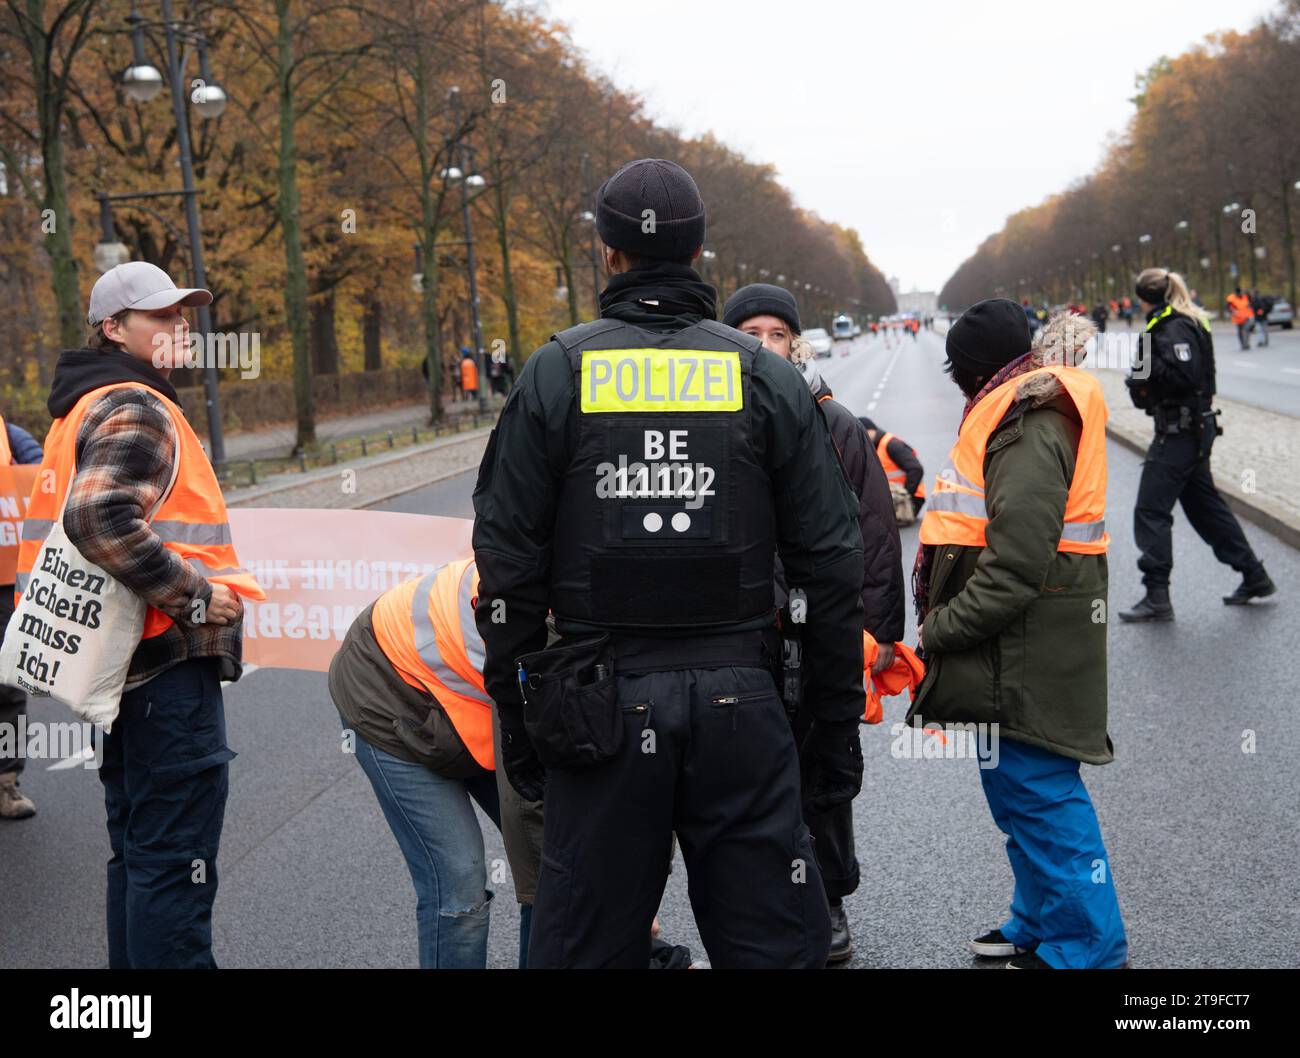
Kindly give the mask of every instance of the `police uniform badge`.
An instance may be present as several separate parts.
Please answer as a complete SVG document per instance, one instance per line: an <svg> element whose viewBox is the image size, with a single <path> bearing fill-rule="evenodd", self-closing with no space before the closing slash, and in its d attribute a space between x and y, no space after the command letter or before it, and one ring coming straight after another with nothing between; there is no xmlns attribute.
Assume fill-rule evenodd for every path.
<svg viewBox="0 0 1300 1058"><path fill-rule="evenodd" d="M1177 343L1173 346L1175 358L1181 362L1189 362L1191 359L1191 348L1189 343Z"/></svg>

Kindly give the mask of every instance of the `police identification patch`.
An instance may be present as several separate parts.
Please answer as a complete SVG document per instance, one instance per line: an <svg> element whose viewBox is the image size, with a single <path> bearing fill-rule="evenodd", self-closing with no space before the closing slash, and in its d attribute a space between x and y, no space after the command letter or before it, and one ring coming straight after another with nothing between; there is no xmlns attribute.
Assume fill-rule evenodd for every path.
<svg viewBox="0 0 1300 1058"><path fill-rule="evenodd" d="M580 410L585 413L704 412L736 412L743 408L742 376L739 354L734 351L644 349L586 350L582 356Z"/></svg>
<svg viewBox="0 0 1300 1058"><path fill-rule="evenodd" d="M1189 343L1176 343L1174 346L1174 354L1177 360L1181 362L1189 362L1191 359L1191 349Z"/></svg>

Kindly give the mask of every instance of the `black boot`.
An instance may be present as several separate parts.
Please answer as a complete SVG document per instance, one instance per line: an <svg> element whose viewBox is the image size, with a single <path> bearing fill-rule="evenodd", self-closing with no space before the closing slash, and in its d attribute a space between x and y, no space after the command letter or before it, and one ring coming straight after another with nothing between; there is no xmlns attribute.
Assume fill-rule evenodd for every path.
<svg viewBox="0 0 1300 1058"><path fill-rule="evenodd" d="M1246 605L1254 598L1261 598L1273 595L1276 591L1276 586L1261 565L1254 573L1246 575L1241 583L1231 595L1223 597L1223 602L1228 605Z"/></svg>
<svg viewBox="0 0 1300 1058"><path fill-rule="evenodd" d="M1144 597L1129 611L1120 611L1119 616L1124 622L1161 622L1174 620L1174 613L1169 597L1169 590L1167 586L1148 586Z"/></svg>
<svg viewBox="0 0 1300 1058"><path fill-rule="evenodd" d="M827 961L832 964L846 961L851 958L853 951L853 944L846 912L842 903L830 907L832 930L831 947Z"/></svg>

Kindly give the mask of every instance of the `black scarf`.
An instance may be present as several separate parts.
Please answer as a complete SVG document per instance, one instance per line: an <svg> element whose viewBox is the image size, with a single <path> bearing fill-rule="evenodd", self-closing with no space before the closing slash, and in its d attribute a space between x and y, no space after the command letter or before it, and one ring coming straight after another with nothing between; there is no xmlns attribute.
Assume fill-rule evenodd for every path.
<svg viewBox="0 0 1300 1058"><path fill-rule="evenodd" d="M602 317L619 319L629 323L650 322L667 318L685 318L689 324L704 319L717 319L717 296L715 288L702 280L692 267L667 261L658 261L649 266L612 276L600 296L600 312Z"/></svg>

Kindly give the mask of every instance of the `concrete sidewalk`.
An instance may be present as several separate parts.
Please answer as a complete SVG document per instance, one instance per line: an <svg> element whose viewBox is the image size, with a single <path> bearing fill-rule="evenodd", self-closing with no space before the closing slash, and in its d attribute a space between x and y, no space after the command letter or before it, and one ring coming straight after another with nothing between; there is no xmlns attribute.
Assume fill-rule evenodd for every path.
<svg viewBox="0 0 1300 1058"><path fill-rule="evenodd" d="M365 508L478 467L491 430L490 426L436 439L426 443L349 461L303 473L291 472L277 475L256 486L226 492L226 502L229 507L268 507L348 509Z"/></svg>
<svg viewBox="0 0 1300 1058"><path fill-rule="evenodd" d="M1300 549L1300 498L1297 494L1297 468L1300 464L1300 419L1219 396L1214 403L1222 412L1219 421L1225 432L1214 444L1211 460L1215 483L1236 514L1270 531L1292 546ZM1095 371L1105 390L1110 416L1108 435L1142 455L1153 439L1152 419L1131 404L1124 382L1125 372L1114 370Z"/></svg>
<svg viewBox="0 0 1300 1058"><path fill-rule="evenodd" d="M400 432L414 426L426 427L431 419L428 399L422 402L325 419L318 419L316 425L317 440L322 443L389 431ZM225 436L226 463L256 459L288 456L296 443L296 422L287 422L229 434ZM478 410L477 400L443 401L446 414L472 413ZM499 410L505 398L496 396L489 400L489 411Z"/></svg>

